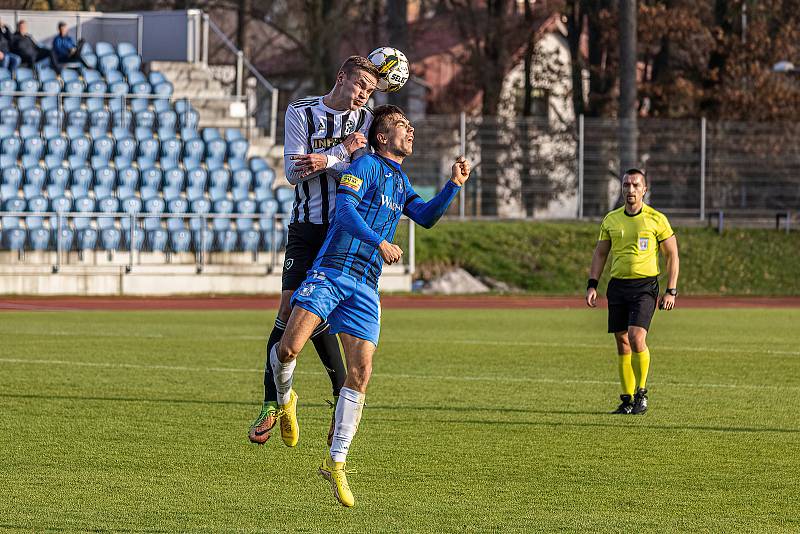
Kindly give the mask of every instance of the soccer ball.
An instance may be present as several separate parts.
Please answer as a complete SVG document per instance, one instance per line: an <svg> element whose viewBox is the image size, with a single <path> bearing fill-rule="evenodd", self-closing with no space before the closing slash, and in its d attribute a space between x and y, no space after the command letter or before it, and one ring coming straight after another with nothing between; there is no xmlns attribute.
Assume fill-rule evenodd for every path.
<svg viewBox="0 0 800 534"><path fill-rule="evenodd" d="M378 69L382 77L378 81L377 90L384 92L395 92L400 90L409 78L409 66L407 58L400 50L390 47L381 47L376 49L369 54L368 58Z"/></svg>

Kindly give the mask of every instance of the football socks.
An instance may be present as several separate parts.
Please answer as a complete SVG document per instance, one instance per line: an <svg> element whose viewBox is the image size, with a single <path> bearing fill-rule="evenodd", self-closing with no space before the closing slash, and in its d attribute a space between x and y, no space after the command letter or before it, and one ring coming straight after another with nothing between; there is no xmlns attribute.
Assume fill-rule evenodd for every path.
<svg viewBox="0 0 800 534"><path fill-rule="evenodd" d="M277 393L277 403L282 406L288 404L293 380L293 372L296 365L296 359L283 363L278 360L277 351L277 345L274 345L270 352L270 364L273 371Z"/></svg>
<svg viewBox="0 0 800 534"><path fill-rule="evenodd" d="M277 403L277 391L275 387L275 383L270 360L270 354L272 347L277 345L280 341L286 327L286 322L276 318L274 327L269 336L267 343L264 376L264 403L273 402Z"/></svg>
<svg viewBox="0 0 800 534"><path fill-rule="evenodd" d="M635 375L637 389L645 389L650 362L650 353L648 348L641 352L633 352L631 361L634 375Z"/></svg>
<svg viewBox="0 0 800 534"><path fill-rule="evenodd" d="M343 387L340 392L339 398L336 406L334 435L330 451L331 459L335 462L345 462L353 438L357 430L361 417L366 395L349 388Z"/></svg>
<svg viewBox="0 0 800 534"><path fill-rule="evenodd" d="M329 327L328 323L323 323L315 329L311 337L312 341L321 361L327 372L331 381L332 393L334 397L338 396L346 377L346 371L341 353L337 336L329 333Z"/></svg>
<svg viewBox="0 0 800 534"><path fill-rule="evenodd" d="M623 395L628 395L633 396L635 388L635 383L636 379L632 365L632 357L630 353L619 355L619 373L622 392Z"/></svg>

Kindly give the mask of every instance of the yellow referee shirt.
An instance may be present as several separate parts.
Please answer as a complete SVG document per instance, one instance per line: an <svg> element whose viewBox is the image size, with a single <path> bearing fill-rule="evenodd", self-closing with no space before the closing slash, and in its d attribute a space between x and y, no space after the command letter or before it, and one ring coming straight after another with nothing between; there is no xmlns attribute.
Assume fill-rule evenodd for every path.
<svg viewBox="0 0 800 534"><path fill-rule="evenodd" d="M665 215L643 203L641 211L635 215L630 215L625 212L624 206L608 213L602 221L598 240L610 240L612 257L611 270L611 278L634 279L658 276L659 272L658 261L658 249L661 242L671 237L674 233Z"/></svg>

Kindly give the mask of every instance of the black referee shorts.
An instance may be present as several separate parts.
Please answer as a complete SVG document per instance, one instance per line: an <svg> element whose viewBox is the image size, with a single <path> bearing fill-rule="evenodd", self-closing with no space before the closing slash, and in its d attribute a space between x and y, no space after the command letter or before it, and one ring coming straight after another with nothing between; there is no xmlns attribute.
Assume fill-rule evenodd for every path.
<svg viewBox="0 0 800 534"><path fill-rule="evenodd" d="M639 279L622 279L612 278L607 287L608 310L608 333L627 331L629 326L638 326L648 330L655 310L659 291L658 281L656 277Z"/></svg>
<svg viewBox="0 0 800 534"><path fill-rule="evenodd" d="M324 242L329 226L328 224L318 224L294 222L289 224L288 230L288 236L282 275L282 290L296 290L306 278L308 272L311 268Z"/></svg>

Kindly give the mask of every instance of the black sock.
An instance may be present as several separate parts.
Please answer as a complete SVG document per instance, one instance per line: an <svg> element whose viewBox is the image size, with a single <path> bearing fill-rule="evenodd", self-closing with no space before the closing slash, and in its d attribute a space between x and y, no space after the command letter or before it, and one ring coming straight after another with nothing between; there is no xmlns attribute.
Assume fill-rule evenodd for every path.
<svg viewBox="0 0 800 534"><path fill-rule="evenodd" d="M311 339L322 363L328 373L331 383L333 396L338 396L346 377L346 371L340 350L337 335L329 333L329 324L323 323L313 333Z"/></svg>
<svg viewBox="0 0 800 534"><path fill-rule="evenodd" d="M264 390L265 394L264 399L265 403L270 401L277 402L277 392L272 369L270 363L270 353L273 346L279 343L286 328L286 323L276 317L275 325L267 341L267 350L264 374Z"/></svg>

